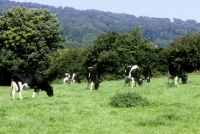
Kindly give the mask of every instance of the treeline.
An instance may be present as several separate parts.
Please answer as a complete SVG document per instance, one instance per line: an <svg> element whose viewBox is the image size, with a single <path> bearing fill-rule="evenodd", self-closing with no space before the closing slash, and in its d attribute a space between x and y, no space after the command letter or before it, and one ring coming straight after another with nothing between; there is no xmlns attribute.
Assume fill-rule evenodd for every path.
<svg viewBox="0 0 200 134"><path fill-rule="evenodd" d="M200 33L189 33L180 37L175 39L168 47L164 48L156 47L151 43L149 39L142 39L142 32L138 26L132 30L121 33L117 31L108 31L107 33L103 33L99 35L92 45L85 48L73 49L68 49L60 50L50 55L51 62L51 66L48 70L48 74L55 77L61 79L64 72L75 72L79 74L84 80L85 76L84 75L87 67L92 66L99 68L102 75L100 76L105 80L111 80L122 79L124 71L126 65L132 65L136 64L140 66L141 70L146 66L150 66L153 72L153 76L156 77L162 75L167 75L168 65L169 63L174 61L183 65L187 73L192 72L199 69L200 57Z"/></svg>
<svg viewBox="0 0 200 134"><path fill-rule="evenodd" d="M28 2L22 3L6 0L0 0L0 12L5 11L13 6L17 6L29 8L44 8L48 9L53 13L57 13L57 16L61 24L62 28L62 35L66 36L67 40L64 44L63 42L62 45L68 48L78 48L86 46L92 43L101 33L105 33L108 31L117 31L124 34L127 30L131 30L135 27L140 27L143 34L142 38L144 39L149 38L153 45L157 45L162 47L166 47L170 43L176 38L186 34L189 32L200 32L200 24L193 20L181 21L183 20L174 17L173 22L167 18L152 18L144 16L137 17L133 15L123 14L118 14L109 12L105 12L94 10L77 10L73 8L69 7L58 7L58 8L51 6Z"/></svg>
<svg viewBox="0 0 200 134"><path fill-rule="evenodd" d="M107 32L99 34L96 39L91 42L90 45L78 48L64 48L61 44L66 41L64 36L62 34L62 28L56 14L51 13L50 10L38 8L27 8L13 7L8 10L4 11L2 16L0 18L0 85L10 85L10 80L11 72L21 70L42 71L50 81L62 78L62 74L68 72L74 72L81 76L83 81L85 77L86 68L90 66L95 66L100 70L101 76L104 80L114 80L123 78L123 75L125 66L137 64L141 69L146 66L150 66L152 69L154 77L167 74L168 63L174 61L182 64L187 72L192 72L199 69L200 57L200 33L189 32L179 37L176 37L168 46L164 47L155 46L149 38L144 38L143 32L141 27L134 27L133 29L122 32L115 30L108 30Z"/></svg>

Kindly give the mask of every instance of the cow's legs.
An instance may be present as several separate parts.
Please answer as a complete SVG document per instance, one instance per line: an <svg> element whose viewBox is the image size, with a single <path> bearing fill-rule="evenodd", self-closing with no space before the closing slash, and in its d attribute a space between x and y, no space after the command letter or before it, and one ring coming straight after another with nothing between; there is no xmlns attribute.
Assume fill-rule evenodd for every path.
<svg viewBox="0 0 200 134"><path fill-rule="evenodd" d="M34 89L34 91L32 95L32 98L36 97L35 96L36 93L37 95L37 99L39 96L40 89Z"/></svg>
<svg viewBox="0 0 200 134"><path fill-rule="evenodd" d="M20 100L24 99L22 97L22 91L19 91L19 96Z"/></svg>
<svg viewBox="0 0 200 134"><path fill-rule="evenodd" d="M33 99L35 97L35 93L37 92L33 92L32 97Z"/></svg>
<svg viewBox="0 0 200 134"><path fill-rule="evenodd" d="M24 99L22 97L22 90L24 85L22 85L22 82L18 82L19 88L19 96L20 100Z"/></svg>
<svg viewBox="0 0 200 134"><path fill-rule="evenodd" d="M136 85L134 78L131 78L132 82L132 87L131 85L132 88L137 86Z"/></svg>
<svg viewBox="0 0 200 134"><path fill-rule="evenodd" d="M75 82L75 80L71 80L71 84L74 84Z"/></svg>
<svg viewBox="0 0 200 134"><path fill-rule="evenodd" d="M125 77L125 85L124 85L125 87L127 83L130 88L130 79L132 78Z"/></svg>
<svg viewBox="0 0 200 134"><path fill-rule="evenodd" d="M12 94L11 92L12 96L12 99L15 100L15 92L16 90L14 86L12 86Z"/></svg>
<svg viewBox="0 0 200 134"><path fill-rule="evenodd" d="M35 94L37 94L37 99L39 96L39 89L38 91L34 91L32 95L32 98L35 98Z"/></svg>
<svg viewBox="0 0 200 134"><path fill-rule="evenodd" d="M124 85L125 87L127 83L127 79L125 79L125 83Z"/></svg>
<svg viewBox="0 0 200 134"><path fill-rule="evenodd" d="M92 90L94 86L94 82L91 82L90 86L90 90Z"/></svg>
<svg viewBox="0 0 200 134"><path fill-rule="evenodd" d="M12 99L15 100L15 90L12 90Z"/></svg>
<svg viewBox="0 0 200 134"><path fill-rule="evenodd" d="M178 77L177 75L174 79L174 84L177 85L178 83Z"/></svg>
<svg viewBox="0 0 200 134"><path fill-rule="evenodd" d="M63 82L63 84L67 84L66 83L65 81L66 81L64 77Z"/></svg>
<svg viewBox="0 0 200 134"><path fill-rule="evenodd" d="M150 83L150 77L147 77L146 82L149 83Z"/></svg>
<svg viewBox="0 0 200 134"><path fill-rule="evenodd" d="M15 100L15 91L18 91L18 88L16 83L12 81L11 83L10 92L10 96L12 96L12 99Z"/></svg>
<svg viewBox="0 0 200 134"><path fill-rule="evenodd" d="M23 87L21 81L20 83L19 81L17 86L17 83L13 81L11 83L11 90L10 95L12 95L12 99L15 100L15 92L18 91L19 92L19 96L22 101L22 97L21 92ZM19 88L18 86L19 85ZM21 90L20 91L20 89L21 89Z"/></svg>

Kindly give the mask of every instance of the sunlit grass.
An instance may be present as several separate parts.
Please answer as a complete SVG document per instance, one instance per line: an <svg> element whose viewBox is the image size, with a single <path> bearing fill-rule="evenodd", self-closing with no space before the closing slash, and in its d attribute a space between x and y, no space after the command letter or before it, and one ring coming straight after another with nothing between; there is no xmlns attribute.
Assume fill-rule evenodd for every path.
<svg viewBox="0 0 200 134"><path fill-rule="evenodd" d="M116 81L103 81L100 85L99 90L95 90L91 91L86 89L86 83L82 83L73 85L67 84L52 84L54 91L54 97L48 97L45 92L41 92L39 98L31 98L33 90L23 90L22 95L24 99L20 101L17 93L15 101L11 100L11 97L9 93L10 89L9 87L0 87L0 124L1 126L0 133L4 134L13 133L43 134L66 133L106 133L110 134L125 133L139 133L143 134L147 133L168 134L182 133L189 134L200 133L200 113L199 115L200 107L200 75L196 74L188 74L189 77L188 82L185 86L180 81L180 84L176 86L171 84L168 86L166 77L157 78L153 78L150 83L146 83L142 86L137 86L136 88L124 87L124 80ZM140 106L129 108L117 108L110 105L110 98L117 93L129 92L130 91L136 92L148 100L151 105L147 106Z"/></svg>

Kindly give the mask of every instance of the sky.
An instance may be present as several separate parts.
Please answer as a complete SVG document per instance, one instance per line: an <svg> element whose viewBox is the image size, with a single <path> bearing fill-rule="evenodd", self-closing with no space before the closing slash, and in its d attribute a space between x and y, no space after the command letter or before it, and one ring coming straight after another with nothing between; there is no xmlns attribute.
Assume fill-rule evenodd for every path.
<svg viewBox="0 0 200 134"><path fill-rule="evenodd" d="M173 18L180 19L184 21L189 20L194 20L199 23L200 23L200 0L13 0L11 1L22 2L29 2L48 5L51 6L60 7L71 7L75 9L84 10L93 9L101 11L116 13L124 13L132 15L134 15L137 17L142 16L149 17L164 18L168 18L172 20L173 22Z"/></svg>

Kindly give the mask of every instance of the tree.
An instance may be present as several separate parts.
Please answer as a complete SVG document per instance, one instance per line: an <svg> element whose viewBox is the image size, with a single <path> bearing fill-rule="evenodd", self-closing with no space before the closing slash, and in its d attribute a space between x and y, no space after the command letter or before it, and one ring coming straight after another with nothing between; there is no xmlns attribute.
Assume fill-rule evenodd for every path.
<svg viewBox="0 0 200 134"><path fill-rule="evenodd" d="M129 65L133 65L137 64L144 67L150 65L153 61L156 54L155 52L156 48L151 44L149 39L142 39L142 33L139 27L135 27L132 31L128 31L125 33L120 33L116 31L108 31L107 33L99 35L99 37L94 41L94 45L90 50L88 53L86 62L86 66L97 66L104 74L106 78L107 79L121 79L123 75L123 73L125 66Z"/></svg>
<svg viewBox="0 0 200 134"><path fill-rule="evenodd" d="M65 41L65 37L61 35L61 27L57 18L56 19L56 14L52 14L49 10L45 9L29 8L31 9L22 8L18 7L14 7L4 12L0 19L0 56L4 55L4 60L10 62L8 63L4 62L0 67L1 71L5 69L9 71L14 71L20 68L20 70L38 70L42 71L48 68L48 61L46 55L47 54L58 49L62 47L60 43ZM9 68L5 67L9 64L14 67ZM9 52L7 55L7 51Z"/></svg>
<svg viewBox="0 0 200 134"><path fill-rule="evenodd" d="M198 67L200 62L199 58L200 56L200 42L199 37L200 39L200 34L198 33L189 33L187 34L175 39L174 42L171 43L167 49L168 54L168 61L174 61L183 64L185 66L185 70L188 72L191 72L195 70L200 68Z"/></svg>

